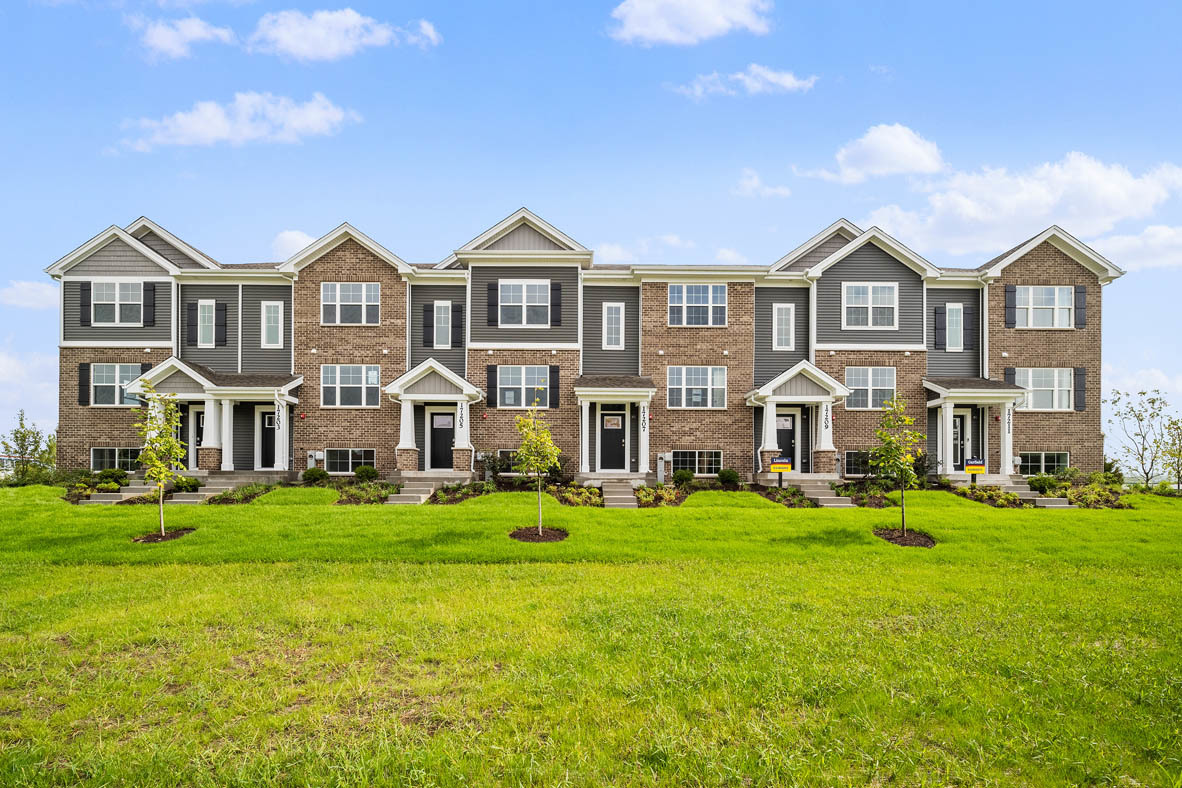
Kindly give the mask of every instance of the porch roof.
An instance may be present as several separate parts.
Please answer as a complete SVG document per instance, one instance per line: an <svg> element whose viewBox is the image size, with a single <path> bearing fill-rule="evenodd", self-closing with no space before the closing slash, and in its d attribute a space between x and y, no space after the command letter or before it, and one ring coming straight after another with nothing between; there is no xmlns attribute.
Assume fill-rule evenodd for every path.
<svg viewBox="0 0 1182 788"><path fill-rule="evenodd" d="M430 357L386 385L383 389L392 400L419 401L437 400L442 401L458 401L477 402L484 397L484 392L434 358Z"/></svg>
<svg viewBox="0 0 1182 788"><path fill-rule="evenodd" d="M299 402L291 392L303 383L303 376L290 373L233 373L213 370L206 366L172 356L127 384L127 391L132 394L142 394L144 383L158 384L178 374L190 380L193 388L189 390L161 392L174 394L183 399L200 398L204 396L251 399L273 399L277 396L291 403Z"/></svg>
<svg viewBox="0 0 1182 788"><path fill-rule="evenodd" d="M656 389L655 385L651 377L635 375L607 374L581 375L575 380L575 388L626 389Z"/></svg>
<svg viewBox="0 0 1182 788"><path fill-rule="evenodd" d="M945 402L972 404L1005 403L1012 402L1023 396L1025 389L1014 384L992 378L941 376L937 377L924 377L923 382L924 388L938 396L926 402L929 407L939 406Z"/></svg>

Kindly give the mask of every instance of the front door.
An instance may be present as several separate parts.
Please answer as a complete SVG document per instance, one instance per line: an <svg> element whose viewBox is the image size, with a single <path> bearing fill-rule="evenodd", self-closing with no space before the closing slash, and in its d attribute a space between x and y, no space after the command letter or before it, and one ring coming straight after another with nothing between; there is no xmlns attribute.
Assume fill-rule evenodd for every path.
<svg viewBox="0 0 1182 788"><path fill-rule="evenodd" d="M607 412L600 415L600 469L607 471L621 471L626 470L626 448L625 414L621 412Z"/></svg>
<svg viewBox="0 0 1182 788"><path fill-rule="evenodd" d="M186 458L187 466L194 471L198 465L198 449L201 445L204 432L205 414L204 409L197 410L191 408L189 421L190 427L190 435L186 449Z"/></svg>
<svg viewBox="0 0 1182 788"><path fill-rule="evenodd" d="M953 467L955 471L963 471L965 466L965 456L967 429L966 430L967 418L965 415L954 415L953 418L952 438L953 442Z"/></svg>
<svg viewBox="0 0 1182 788"><path fill-rule="evenodd" d="M275 467L275 442L276 434L275 415L273 411L262 413L260 424L260 468L269 469Z"/></svg>
<svg viewBox="0 0 1182 788"><path fill-rule="evenodd" d="M793 471L801 471L796 462L796 414L779 414L776 418L776 425L777 441L781 456L792 459L793 463Z"/></svg>
<svg viewBox="0 0 1182 788"><path fill-rule="evenodd" d="M453 448L455 436L454 413L440 412L430 412L430 439L429 468L451 470L453 462Z"/></svg>

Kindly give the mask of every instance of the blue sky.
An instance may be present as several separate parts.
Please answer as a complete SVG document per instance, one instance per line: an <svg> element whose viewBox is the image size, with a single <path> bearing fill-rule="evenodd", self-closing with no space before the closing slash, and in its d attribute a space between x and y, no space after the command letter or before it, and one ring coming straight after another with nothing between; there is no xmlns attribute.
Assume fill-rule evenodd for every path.
<svg viewBox="0 0 1182 788"><path fill-rule="evenodd" d="M407 260L436 260L523 204L611 261L766 265L841 215L863 226L878 224L940 265L975 265L1056 222L1131 271L1105 291L1105 388L1157 385L1182 403L1182 312L1176 305L1182 274L1182 113L1177 86L1182 8L1178 3L1112 5L997 3L976 7L942 2L826 5L749 0L632 0L596 3L239 2L158 0L13 0L0 9L4 112L3 221L8 251L0 263L0 430L22 406L47 428L56 422L56 298L41 270L101 229L147 215L223 262L270 260L347 219Z"/></svg>

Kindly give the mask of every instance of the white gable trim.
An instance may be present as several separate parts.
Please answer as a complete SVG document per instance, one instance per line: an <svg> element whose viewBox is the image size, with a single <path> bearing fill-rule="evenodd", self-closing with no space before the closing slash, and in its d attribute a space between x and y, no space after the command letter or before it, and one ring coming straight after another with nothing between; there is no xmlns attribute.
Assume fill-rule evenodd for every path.
<svg viewBox="0 0 1182 788"><path fill-rule="evenodd" d="M216 262L151 220L146 217L140 217L125 228L128 233L138 238L142 236L141 230L150 230L198 264L207 269L219 269L220 267Z"/></svg>
<svg viewBox="0 0 1182 788"><path fill-rule="evenodd" d="M861 235L864 231L842 217L771 265L770 271L778 271L786 268L812 250L821 243L840 233L848 236L851 241Z"/></svg>
<svg viewBox="0 0 1182 788"><path fill-rule="evenodd" d="M297 272L348 239L353 239L365 248L404 274L411 272L413 267L362 232L345 222L296 253L276 269L285 273Z"/></svg>
<svg viewBox="0 0 1182 788"><path fill-rule="evenodd" d="M143 393L143 382L149 382L154 385L176 372L181 372L207 389L214 388L215 384L176 357L171 355L167 360L149 370L127 384L128 393L139 395Z"/></svg>
<svg viewBox="0 0 1182 788"><path fill-rule="evenodd" d="M501 238L522 224L526 224L569 251L589 251L572 238L525 207L522 207L463 246L457 251L477 251Z"/></svg>
<svg viewBox="0 0 1182 788"><path fill-rule="evenodd" d="M982 278L991 279L998 277L1004 268L1019 259L1044 242L1049 242L1074 260L1098 275L1102 284L1110 282L1125 274L1125 271L1056 225L1051 226L1030 240L993 265L982 274Z"/></svg>
<svg viewBox="0 0 1182 788"><path fill-rule="evenodd" d="M749 395L749 404L762 402L768 397L773 396L776 389L794 377L801 375L812 381L824 389L834 398L844 398L850 394L850 390L842 383L838 381L817 367L805 358L795 365L761 386Z"/></svg>
<svg viewBox="0 0 1182 788"><path fill-rule="evenodd" d="M877 227L873 227L808 270L807 275L811 278L817 278L823 275L824 271L836 264L867 244L873 242L898 260L914 270L924 278L935 278L939 276L940 269Z"/></svg>
<svg viewBox="0 0 1182 788"><path fill-rule="evenodd" d="M81 262L111 241L119 239L170 274L176 274L180 269L122 229L117 226L112 225L44 270L53 277L60 277L73 266Z"/></svg>
<svg viewBox="0 0 1182 788"><path fill-rule="evenodd" d="M412 369L397 378L385 386L384 390L393 400L399 400L410 385L433 372L440 376L460 390L464 398L471 402L476 402L483 398L484 392L439 362L434 357L430 357ZM424 399L433 400L447 399L439 395L423 395Z"/></svg>

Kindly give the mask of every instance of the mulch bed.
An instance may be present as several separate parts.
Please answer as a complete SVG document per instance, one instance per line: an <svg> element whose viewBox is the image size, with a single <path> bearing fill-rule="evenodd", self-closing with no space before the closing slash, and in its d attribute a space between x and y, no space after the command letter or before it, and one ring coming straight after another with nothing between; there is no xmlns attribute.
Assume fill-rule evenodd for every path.
<svg viewBox="0 0 1182 788"><path fill-rule="evenodd" d="M905 535L901 529L879 529L874 531L875 535L898 546L909 547L920 547L931 548L935 546L936 542L931 536L925 533L913 530L908 530Z"/></svg>
<svg viewBox="0 0 1182 788"><path fill-rule="evenodd" d="M157 532L132 538L132 542L146 544L157 543L174 540L194 531L194 528L184 528L165 532L163 536Z"/></svg>
<svg viewBox="0 0 1182 788"><path fill-rule="evenodd" d="M564 530L543 527L541 535L540 536L536 526L530 526L517 529L509 534L510 538L523 542L533 543L562 541L568 537L568 532Z"/></svg>

